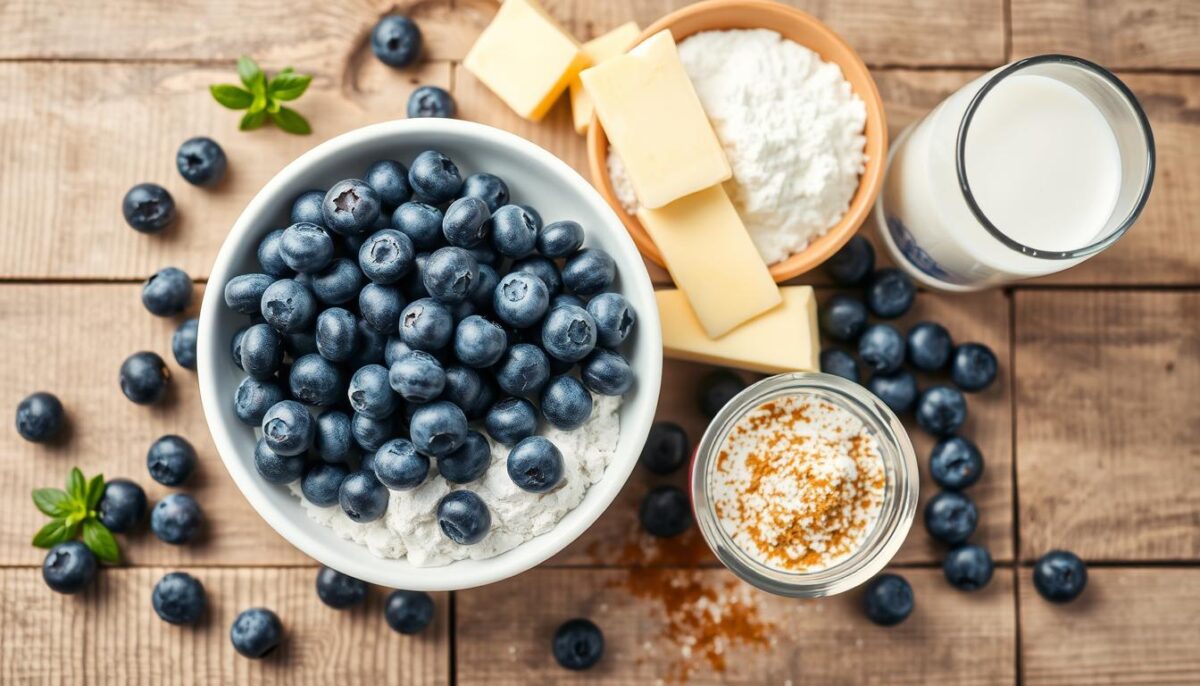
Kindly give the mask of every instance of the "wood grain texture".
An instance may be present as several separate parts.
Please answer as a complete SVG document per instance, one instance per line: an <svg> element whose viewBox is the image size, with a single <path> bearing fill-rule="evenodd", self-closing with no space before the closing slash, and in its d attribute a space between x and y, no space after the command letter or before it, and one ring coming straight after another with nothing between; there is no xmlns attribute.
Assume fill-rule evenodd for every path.
<svg viewBox="0 0 1200 686"><path fill-rule="evenodd" d="M1051 604L1035 593L1029 568L1020 570L1021 646L1024 683L1033 686L1157 684L1194 684L1200 671L1200 655L1195 648L1200 631L1197 627L1196 608L1200 606L1200 569L1160 568L1090 568L1088 587L1079 599L1068 605Z"/></svg>
<svg viewBox="0 0 1200 686"><path fill-rule="evenodd" d="M1200 67L1200 44L1197 40L1197 31L1200 26L1200 5L1190 0L1057 0L1053 2L1034 0L1013 0L1011 8L1012 26L1012 50L1015 57L1046 53L1066 53L1090 59L1110 68L1133 68L1148 69L1169 68L1184 69Z"/></svg>
<svg viewBox="0 0 1200 686"><path fill-rule="evenodd" d="M900 570L913 586L917 607L907 622L890 629L874 626L863 617L858 593L814 601L781 599L747 587L723 570L536 570L488 588L458 593L457 674L459 684L545 684L572 683L639 684L686 681L695 684L924 684L928 683L985 684L1014 683L1015 631L1012 571L1001 569L986 590L967 595L948 587L938 570ZM605 657L589 672L575 675L560 668L551 657L550 642L559 624L579 615L594 620L605 634ZM723 619L693 622L687 618L709 611ZM710 649L714 632L726 637L720 651Z"/></svg>
<svg viewBox="0 0 1200 686"><path fill-rule="evenodd" d="M380 683L441 684L449 682L449 595L434 594L437 611L434 622L421 634L407 637L390 630L382 615L387 589L371 588L366 604L343 612L329 608L317 599L314 585L317 568L207 569L184 568L204 584L207 602L206 613L196 626L173 626L161 621L153 612L150 597L155 583L172 568L139 567L103 569L92 587L79 596L64 596L48 591L38 569L0 569L0 649L0 683L198 684L229 683L276 684ZM239 612L250 607L267 607L280 617L286 636L279 649L263 660L249 660L238 655L230 644L229 628Z"/></svg>
<svg viewBox="0 0 1200 686"><path fill-rule="evenodd" d="M1022 559L1031 559L1054 547L1070 548L1086 560L1195 560L1200 558L1200 446L1200 426L1196 411L1196 389L1200 383L1200 294L1193 292L1018 292L1016 296L1017 454Z"/></svg>

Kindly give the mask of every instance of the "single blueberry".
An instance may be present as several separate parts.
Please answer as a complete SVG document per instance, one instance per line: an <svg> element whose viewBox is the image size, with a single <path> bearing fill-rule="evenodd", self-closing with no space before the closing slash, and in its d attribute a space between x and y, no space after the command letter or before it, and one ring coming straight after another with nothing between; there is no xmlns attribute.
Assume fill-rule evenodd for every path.
<svg viewBox="0 0 1200 686"><path fill-rule="evenodd" d="M284 336L267 324L261 323L249 327L242 335L238 346L241 359L240 367L253 378L260 380L272 379L282 365L285 348Z"/></svg>
<svg viewBox="0 0 1200 686"><path fill-rule="evenodd" d="M866 306L857 298L843 294L837 294L826 301L821 308L820 315L820 331L835 341L850 343L856 341L866 328L868 315Z"/></svg>
<svg viewBox="0 0 1200 686"><path fill-rule="evenodd" d="M371 418L380 419L390 416L395 410L399 403L390 385L388 369L377 363L360 367L351 378L347 394L351 406L355 412Z"/></svg>
<svg viewBox="0 0 1200 686"><path fill-rule="evenodd" d="M367 597L368 587L366 583L328 567L322 566L318 572L316 579L316 591L320 600L329 607L336 609L346 609L363 603Z"/></svg>
<svg viewBox="0 0 1200 686"><path fill-rule="evenodd" d="M382 204L378 193L363 180L355 179L345 179L337 183L327 191L322 201L322 225L333 232L344 235L354 235L368 232L375 226L380 214Z"/></svg>
<svg viewBox="0 0 1200 686"><path fill-rule="evenodd" d="M17 407L15 421L18 432L25 440L38 443L48 442L58 435L65 423L65 414L63 406L57 397L47 392L36 392L22 399Z"/></svg>
<svg viewBox="0 0 1200 686"><path fill-rule="evenodd" d="M612 257L602 250L594 248L587 248L576 253L566 261L561 272L565 288L573 293L584 296L594 295L605 291L612 286L616 275L616 267Z"/></svg>
<svg viewBox="0 0 1200 686"><path fill-rule="evenodd" d="M280 255L289 268L299 273L314 274L326 268L334 258L335 246L333 239L323 227L312 223L297 223L286 228L280 240Z"/></svg>
<svg viewBox="0 0 1200 686"><path fill-rule="evenodd" d="M635 380L633 371L629 364L620 353L602 348L598 348L581 363L580 377L583 383L589 390L600 395L621 396L631 388Z"/></svg>
<svg viewBox="0 0 1200 686"><path fill-rule="evenodd" d="M156 234L166 229L174 220L176 216L175 204L172 196L166 189L156 184L143 183L134 186L127 192L122 201L122 209L125 220L130 227L141 233Z"/></svg>
<svg viewBox="0 0 1200 686"><path fill-rule="evenodd" d="M327 462L336 463L347 462L354 451L354 442L351 425L351 419L346 413L340 410L327 410L318 416L314 438L314 451L319 458Z"/></svg>
<svg viewBox="0 0 1200 686"><path fill-rule="evenodd" d="M471 418L469 410L473 410L479 405L481 397L484 393L484 380L476 370L468 367L454 365L446 368L445 373L445 385L441 398L458 406Z"/></svg>
<svg viewBox="0 0 1200 686"><path fill-rule="evenodd" d="M978 522L978 511L974 503L962 493L951 491L941 491L932 497L926 504L924 511L924 523L927 530L934 539L945 543L954 544L961 543L967 540L975 530Z"/></svg>
<svg viewBox="0 0 1200 686"><path fill-rule="evenodd" d="M532 254L535 250L538 230L534 220L521 206L510 204L498 208L492 216L491 242L494 249L500 254L510 258L517 259Z"/></svg>
<svg viewBox="0 0 1200 686"><path fill-rule="evenodd" d="M346 385L341 370L333 363L316 353L303 356L293 362L288 379L289 389L292 397L307 404L321 407L333 405L342 397Z"/></svg>
<svg viewBox="0 0 1200 686"><path fill-rule="evenodd" d="M563 457L559 449L549 440L540 436L531 436L520 441L510 450L506 463L507 473L514 484L523 490L535 493L546 493L557 487L561 482L564 475Z"/></svg>
<svg viewBox="0 0 1200 686"><path fill-rule="evenodd" d="M541 343L547 354L556 359L567 362L576 362L588 356L595 347L598 336L596 322L584 308L569 306L559 306L550 310L542 325Z"/></svg>
<svg viewBox="0 0 1200 686"><path fill-rule="evenodd" d="M507 184L500 178L490 173L480 172L466 177L460 190L460 196L477 198L485 202L489 212L494 212L509 202L510 194Z"/></svg>
<svg viewBox="0 0 1200 686"><path fill-rule="evenodd" d="M294 482L303 475L305 467L304 455L283 456L271 450L264 439L260 439L256 444L254 456L255 471L268 483L284 485Z"/></svg>
<svg viewBox="0 0 1200 686"><path fill-rule="evenodd" d="M853 286L861 284L874 269L875 259L874 247L863 237L856 234L842 248L824 263L824 270L836 284L846 286Z"/></svg>
<svg viewBox="0 0 1200 686"><path fill-rule="evenodd" d="M357 412L351 416L351 430L356 443L365 451L374 452L393 436L393 422L391 418L373 419Z"/></svg>
<svg viewBox="0 0 1200 686"><path fill-rule="evenodd" d="M729 370L719 369L708 373L700 382L699 407L702 414L705 418L711 420L735 396L746 388L746 383L735 373Z"/></svg>
<svg viewBox="0 0 1200 686"><path fill-rule="evenodd" d="M539 233L544 225L542 217L540 213L535 208L528 204L522 204L521 207L533 218Z"/></svg>
<svg viewBox="0 0 1200 686"><path fill-rule="evenodd" d="M502 358L507 347L507 337L503 329L497 324L479 315L471 315L459 322L456 328L454 338L454 352L457 359L464 364L476 368L490 367Z"/></svg>
<svg viewBox="0 0 1200 686"><path fill-rule="evenodd" d="M446 375L443 366L435 357L424 351L412 350L402 356L391 365L388 374L389 385L406 400L413 402L428 402L438 397L445 387Z"/></svg>
<svg viewBox="0 0 1200 686"><path fill-rule="evenodd" d="M525 272L535 275L545 284L552 299L560 295L563 287L561 275L557 266L552 259L537 255L531 255L514 261L510 267L510 272Z"/></svg>
<svg viewBox="0 0 1200 686"><path fill-rule="evenodd" d="M259 244L256 253L257 259L264 273L276 278L291 277L293 273L284 260L280 251L280 243L285 229L275 229L267 234ZM317 220L321 219L318 213ZM257 307L253 312L257 312ZM323 193L319 194L323 197Z"/></svg>
<svg viewBox="0 0 1200 686"><path fill-rule="evenodd" d="M315 505L322 507L328 507L338 503L339 491L342 483L350 473L348 467L343 464L317 461L310 464L304 472L301 483L301 491L305 499Z"/></svg>
<svg viewBox="0 0 1200 686"><path fill-rule="evenodd" d="M899 370L905 358L906 348L905 342L903 337L896 328L888 324L875 324L867 327L858 340L858 351L860 357L869 370L879 374L889 374Z"/></svg>
<svg viewBox="0 0 1200 686"><path fill-rule="evenodd" d="M152 593L152 605L155 612L162 620L175 625L185 625L196 624L200 619L206 604L206 596L202 583L194 577L184 572L170 572L162 577L156 584Z"/></svg>
<svg viewBox="0 0 1200 686"><path fill-rule="evenodd" d="M192 496L184 493L172 493L167 495L155 505L151 512L151 530L161 540L170 544L185 544L194 538L203 524L204 516L198 504Z"/></svg>
<svg viewBox="0 0 1200 686"><path fill-rule="evenodd" d="M964 544L953 547L947 554L943 564L943 572L946 579L951 585L960 590L967 591L973 591L983 588L991 580L994 569L994 564L989 552L983 547L973 544Z"/></svg>
<svg viewBox="0 0 1200 686"><path fill-rule="evenodd" d="M412 349L397 336L392 336L387 339L384 352L384 362L385 366L389 367L402 356Z"/></svg>
<svg viewBox="0 0 1200 686"><path fill-rule="evenodd" d="M341 483L338 500L343 512L353 521L363 523L377 520L386 513L389 500L388 489L379 481L374 471L360 470L348 475Z"/></svg>
<svg viewBox="0 0 1200 686"><path fill-rule="evenodd" d="M372 282L385 285L396 283L412 270L415 253L411 240L403 233L394 229L384 229L369 236L363 244L358 253L358 261L360 269Z"/></svg>
<svg viewBox="0 0 1200 686"><path fill-rule="evenodd" d="M166 392L171 374L161 357L154 352L143 351L132 354L120 366L119 381L122 392L129 400L137 404L152 404L160 400Z"/></svg>
<svg viewBox="0 0 1200 686"><path fill-rule="evenodd" d="M452 541L460 545L469 545L477 543L485 537L491 527L491 515L485 503L476 493L466 490L455 490L442 497L437 506L437 518L440 530Z"/></svg>
<svg viewBox="0 0 1200 686"><path fill-rule="evenodd" d="M176 315L187 309L192 300L192 283L189 276L179 268L167 267L152 275L143 285L141 295L142 303L148 311L157 316L163 317Z"/></svg>
<svg viewBox="0 0 1200 686"><path fill-rule="evenodd" d="M315 422L307 409L301 404L293 400L284 400L271 407L264 416L262 424L262 431L268 447L282 456L299 455L305 452L311 447L315 431Z"/></svg>
<svg viewBox="0 0 1200 686"><path fill-rule="evenodd" d="M615 347L623 343L636 324L636 313L628 304L624 297L616 293L603 293L591 299L587 304L586 310L592 317L596 325L598 344L609 347Z"/></svg>
<svg viewBox="0 0 1200 686"><path fill-rule="evenodd" d="M576 429L583 425L591 415L593 404L592 396L580 381L570 376L559 376L551 379L542 390L540 404L543 415L549 423L559 429L568 431Z"/></svg>
<svg viewBox="0 0 1200 686"><path fill-rule="evenodd" d="M426 481L430 471L430 458L419 453L408 439L397 438L386 442L374 455L374 472L379 481L390 490L409 490L417 487Z"/></svg>
<svg viewBox="0 0 1200 686"><path fill-rule="evenodd" d="M250 376L241 381L235 392L233 405L235 414L241 422L249 426L259 427L267 411L277 403L285 399L284 390L277 384L270 381L261 381Z"/></svg>
<svg viewBox="0 0 1200 686"><path fill-rule="evenodd" d="M449 92L437 86L425 85L419 87L412 92L407 102L406 113L409 118L453 118L456 113L455 101Z"/></svg>
<svg viewBox="0 0 1200 686"><path fill-rule="evenodd" d="M554 259L569 257L581 248L585 237L583 228L576 222L568 220L564 220L545 225L538 232L536 243L536 249L543 256Z"/></svg>
<svg viewBox="0 0 1200 686"><path fill-rule="evenodd" d="M398 161L386 159L375 162L368 167L364 176L364 180L378 195L385 211L390 212L411 199L412 192L408 182L408 169Z"/></svg>
<svg viewBox="0 0 1200 686"><path fill-rule="evenodd" d="M47 553L42 566L42 575L45 582L53 591L64 594L73 594L81 592L94 580L98 568L98 564L94 554L82 542L73 540L57 544Z"/></svg>
<svg viewBox="0 0 1200 686"><path fill-rule="evenodd" d="M423 630L433 621L435 606L431 596L427 593L416 591L396 590L389 595L385 607L385 619L390 628L399 633L407 635L417 634Z"/></svg>
<svg viewBox="0 0 1200 686"><path fill-rule="evenodd" d="M184 321L176 329L172 336L171 346L173 355L177 363L182 367L188 369L195 369L197 361L196 353L198 332L198 319L193 318Z"/></svg>
<svg viewBox="0 0 1200 686"><path fill-rule="evenodd" d="M448 304L454 304L466 301L478 276L478 264L468 251L457 247L443 247L430 254L422 274L423 283L427 292L438 301Z"/></svg>
<svg viewBox="0 0 1200 686"><path fill-rule="evenodd" d="M862 382L857 362L852 355L840 349L831 348L822 351L819 358L821 372L838 376L857 384Z"/></svg>
<svg viewBox="0 0 1200 686"><path fill-rule="evenodd" d="M522 398L506 398L493 405L488 411L485 418L485 427L489 435L499 443L511 446L533 435L537 429L537 413L532 403Z"/></svg>
<svg viewBox="0 0 1200 686"><path fill-rule="evenodd" d="M903 413L912 408L917 396L917 387L916 380L912 373L904 369L888 374L875 374L868 380L866 387L895 413Z"/></svg>
<svg viewBox="0 0 1200 686"><path fill-rule="evenodd" d="M935 372L944 368L949 360L952 348L952 342L949 332L941 325L928 321L916 323L909 331L907 337L907 350L909 362L917 369L928 372Z"/></svg>
<svg viewBox="0 0 1200 686"><path fill-rule="evenodd" d="M194 471L197 463L196 453L192 445L185 439L176 435L165 435L156 440L149 449L146 458L147 469L154 481L167 486L178 486L187 481Z"/></svg>
<svg viewBox="0 0 1200 686"><path fill-rule="evenodd" d="M320 225L324 220L322 207L326 191L322 190L311 190L300 193L293 201L289 215L290 223L308 222Z"/></svg>
<svg viewBox="0 0 1200 686"><path fill-rule="evenodd" d="M457 484L465 484L479 479L483 477L491 463L491 450L487 439L480 433L473 431L469 431L462 445L454 451L437 459L437 467L439 474L449 482Z"/></svg>
<svg viewBox="0 0 1200 686"><path fill-rule="evenodd" d="M339 307L334 307L321 312L316 321L315 344L320 355L331 362L344 362L352 356L357 346L357 321L353 314L347 310Z"/></svg>
<svg viewBox="0 0 1200 686"><path fill-rule="evenodd" d="M407 67L417 59L422 45L422 35L416 23L406 16L400 15L389 15L382 18L374 27L371 34L371 45L373 53L380 61L389 66L399 68Z"/></svg>
<svg viewBox="0 0 1200 686"><path fill-rule="evenodd" d="M240 369L244 369L241 357L241 344L245 333L250 327L243 327L236 331L230 341L230 356L235 365Z"/></svg>
<svg viewBox="0 0 1200 686"><path fill-rule="evenodd" d="M227 158L222 148L216 141L206 137L194 137L185 141L177 151L176 160L177 169L188 183L199 186L212 186L220 182L224 175L227 167Z"/></svg>
<svg viewBox="0 0 1200 686"><path fill-rule="evenodd" d="M290 279L280 279L271 284L263 294L261 302L261 314L268 324L282 333L297 333L309 329L315 319L317 312L317 304L312 292L298 281Z"/></svg>
<svg viewBox="0 0 1200 686"><path fill-rule="evenodd" d="M526 272L512 272L501 278L495 290L492 304L496 316L504 323L517 328L527 328L539 322L545 315L549 306L549 292L545 284L538 277Z"/></svg>
<svg viewBox="0 0 1200 686"><path fill-rule="evenodd" d="M432 298L422 298L411 303L402 311L399 327L400 338L412 348L431 352L443 349L450 342L454 332L454 322L452 314L445 305Z"/></svg>
<svg viewBox="0 0 1200 686"><path fill-rule="evenodd" d="M967 439L959 436L950 436L941 440L934 446L930 458L930 474L937 485L948 490L962 490L976 483L982 474L984 468L983 457L977 446Z"/></svg>
<svg viewBox="0 0 1200 686"><path fill-rule="evenodd" d="M255 315L260 313L262 298L267 289L275 280L272 276L265 274L244 274L232 278L226 285L223 292L225 302L227 307L236 312L248 315ZM190 294L190 282L187 287Z"/></svg>
<svg viewBox="0 0 1200 686"><path fill-rule="evenodd" d="M867 584L864 596L864 609L867 616L874 623L881 626L894 626L906 620L914 608L914 596L911 586L903 577L893 574L881 574Z"/></svg>
<svg viewBox="0 0 1200 686"><path fill-rule="evenodd" d="M366 279L358 265L356 260L343 257L339 257L323 270L313 275L311 286L314 295L322 303L329 305L343 305L352 302L358 295Z"/></svg>
<svg viewBox="0 0 1200 686"><path fill-rule="evenodd" d="M440 152L429 150L419 154L413 161L409 171L409 183L416 194L434 204L439 204L449 201L457 196L463 182L458 168L454 162Z"/></svg>
<svg viewBox="0 0 1200 686"><path fill-rule="evenodd" d="M406 302L399 288L373 283L367 283L358 294L358 306L361 317L372 328L383 334L397 334L400 317Z"/></svg>
<svg viewBox="0 0 1200 686"><path fill-rule="evenodd" d="M111 479L105 484L103 494L96 507L98 520L113 533L124 533L130 531L144 516L147 505L147 499L144 490L137 484L127 479Z"/></svg>
<svg viewBox="0 0 1200 686"><path fill-rule="evenodd" d="M442 233L445 239L450 245L465 248L472 248L480 244L486 237L490 227L489 221L491 214L485 201L472 196L457 198L447 209L442 220Z"/></svg>
<svg viewBox="0 0 1200 686"><path fill-rule="evenodd" d="M504 356L495 368L496 380L501 390L510 395L528 397L537 395L550 377L550 368L548 358L541 348L527 343L519 343L509 348Z"/></svg>
<svg viewBox="0 0 1200 686"><path fill-rule="evenodd" d="M1063 603L1071 601L1078 597L1086 587L1088 575L1086 565L1078 556L1071 552L1060 550L1051 550L1036 561L1033 571L1033 582L1036 589L1042 597L1052 602Z"/></svg>
<svg viewBox="0 0 1200 686"><path fill-rule="evenodd" d="M601 631L592 621L582 618L575 618L564 623L556 630L552 643L552 652L559 665L567 669L577 671L589 669L602 658L604 650L604 639Z"/></svg>
<svg viewBox="0 0 1200 686"><path fill-rule="evenodd" d="M915 410L917 423L921 428L935 436L943 437L955 434L963 424L967 416L967 406L963 394L956 389L946 386L934 386L921 393Z"/></svg>
<svg viewBox="0 0 1200 686"><path fill-rule="evenodd" d="M230 637L235 650L244 657L255 659L262 658L278 648L283 639L283 627L277 615L266 608L250 608L240 613L231 626Z"/></svg>
<svg viewBox="0 0 1200 686"><path fill-rule="evenodd" d="M650 429L647 440L641 451L639 461L646 469L655 474L668 475L679 469L690 457L690 442L684 429L674 422L660 421L653 424Z"/></svg>
<svg viewBox="0 0 1200 686"><path fill-rule="evenodd" d="M901 316L910 309L915 299L916 290L912 280L901 270L894 268L883 268L874 273L868 283L865 294L867 306L873 314L881 318L890 319Z"/></svg>
<svg viewBox="0 0 1200 686"><path fill-rule="evenodd" d="M418 407L413 413L409 425L409 431L412 442L418 451L431 457L440 457L451 453L462 445L468 432L467 420L462 410L452 403L445 401L436 401Z"/></svg>
<svg viewBox="0 0 1200 686"><path fill-rule="evenodd" d="M951 378L955 385L962 390L968 392L976 392L984 390L993 383L997 375L997 359L994 353L987 347L978 343L965 343L955 348L951 362Z"/></svg>
<svg viewBox="0 0 1200 686"><path fill-rule="evenodd" d="M681 534L692 525L692 509L687 495L679 488L667 485L657 487L648 492L642 501L639 511L639 519L644 530L653 536L662 538L673 537Z"/></svg>
<svg viewBox="0 0 1200 686"><path fill-rule="evenodd" d="M443 242L442 226L444 221L443 212L434 206L418 202L409 202L399 206L392 215L391 220L392 227L409 237L415 249L420 250L430 250L439 247Z"/></svg>

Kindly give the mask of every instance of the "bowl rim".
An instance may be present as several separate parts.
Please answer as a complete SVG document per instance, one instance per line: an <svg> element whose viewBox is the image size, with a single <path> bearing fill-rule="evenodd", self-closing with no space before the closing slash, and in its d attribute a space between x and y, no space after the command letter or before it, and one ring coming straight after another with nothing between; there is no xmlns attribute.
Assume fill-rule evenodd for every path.
<svg viewBox="0 0 1200 686"><path fill-rule="evenodd" d="M197 373L204 416L221 461L252 508L284 539L317 562L367 582L387 587L426 591L460 590L497 582L533 568L561 551L586 531L614 501L636 465L654 417L660 393L662 366L661 332L652 284L638 251L612 211L587 180L566 163L534 143L509 132L469 121L431 118L396 120L360 127L320 143L283 167L255 194L227 234L210 271L199 317ZM221 396L214 362L227 354L227 343L215 340L218 318L228 315L223 302L224 285L237 273L235 265L241 261L247 235L268 230L267 224L287 187L341 150L374 142L384 146L397 136L409 139L428 137L432 148L438 136L489 141L520 158L534 160L581 194L611 232L618 248L614 256L620 265L635 265L621 270L622 293L640 292L637 363L639 397L645 395L642 411L622 414L621 435L630 437L628 455L617 451L601 478L590 486L583 500L550 529L493 558L460 560L443 566L414 567L404 559L372 558L376 565L345 558L321 538L304 530L303 521L326 528L308 519L297 500L295 512L283 512L264 492L268 487L243 460L220 409ZM326 535L337 537L330 528Z"/></svg>
<svg viewBox="0 0 1200 686"><path fill-rule="evenodd" d="M799 9L771 0L704 0L669 13L648 26L635 41L634 46L665 29L674 30L678 23L696 16L732 8L748 8L774 15L781 22L797 23L825 36L828 40L844 49L846 56L844 60L833 60L820 53L823 60L834 62L842 69L844 76L851 69L861 76L866 92L862 92L851 82L854 92L862 99L867 112L865 129L867 160L856 191L846 212L838 223L804 249L768 266L770 274L777 283L785 282L812 270L837 252L858 230L871 214L873 206L882 186L888 151L888 133L886 115L877 85L862 58L841 36L814 16ZM643 255L658 266L667 268L659 249L636 217L625 211L617 197L607 170L608 139L594 110L586 133L589 169L594 185L619 218ZM760 26L767 29L776 30L775 26Z"/></svg>

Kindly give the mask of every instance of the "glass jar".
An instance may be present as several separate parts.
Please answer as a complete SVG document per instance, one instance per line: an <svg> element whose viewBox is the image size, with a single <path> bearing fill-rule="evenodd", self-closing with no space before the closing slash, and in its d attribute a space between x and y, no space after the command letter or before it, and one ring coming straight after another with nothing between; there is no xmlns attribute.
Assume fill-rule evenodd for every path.
<svg viewBox="0 0 1200 686"><path fill-rule="evenodd" d="M818 373L789 373L770 377L746 388L721 409L704 433L691 466L690 488L697 523L704 538L719 560L740 578L765 591L789 597L821 597L840 593L864 583L883 569L903 543L913 521L918 501L918 473L915 455L907 433L894 413L881 401L863 387L833 375ZM882 461L886 482L881 509L875 522L860 546L847 557L829 567L814 571L791 572L775 569L756 560L738 547L718 521L711 495L711 476L726 438L741 418L770 400L797 395L830 403L859 419L876 440Z"/></svg>

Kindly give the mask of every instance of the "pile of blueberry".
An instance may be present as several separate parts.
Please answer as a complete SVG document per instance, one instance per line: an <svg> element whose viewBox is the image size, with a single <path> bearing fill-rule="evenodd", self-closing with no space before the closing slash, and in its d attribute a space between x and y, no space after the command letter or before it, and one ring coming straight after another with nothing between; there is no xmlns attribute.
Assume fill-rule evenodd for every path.
<svg viewBox="0 0 1200 686"><path fill-rule="evenodd" d="M604 250L584 247L584 229L573 220L544 224L533 208L512 203L504 180L482 172L463 178L456 164L438 151L425 151L407 167L394 159L377 161L358 179L344 179L328 189L305 192L293 201L289 226L266 234L256 252L262 272L234 277L224 288L227 307L251 319L232 339L233 362L247 374L232 399L238 419L263 431L253 459L261 478L278 485L300 480L304 498L319 506L339 505L351 520L368 523L385 515L390 490L416 489L435 473L455 485L482 478L490 463L490 443L471 423L510 449L507 473L518 487L537 494L555 489L563 477L563 458L556 445L536 434L540 417L563 431L582 427L592 412L594 394L621 396L633 385L633 371L618 349L635 326L635 313L620 294L611 292L617 265ZM484 502L471 490L455 490L437 504L437 517L444 535L462 545L477 543L489 531L491 517Z"/></svg>

